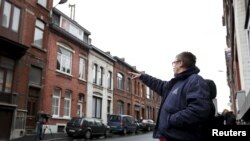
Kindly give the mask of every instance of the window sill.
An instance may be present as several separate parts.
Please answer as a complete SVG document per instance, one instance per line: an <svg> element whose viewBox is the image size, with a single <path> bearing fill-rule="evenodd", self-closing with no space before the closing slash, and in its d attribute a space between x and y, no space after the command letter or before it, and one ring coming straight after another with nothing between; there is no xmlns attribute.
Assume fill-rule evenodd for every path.
<svg viewBox="0 0 250 141"><path fill-rule="evenodd" d="M31 45L32 47L44 52L47 52L47 50L40 47L32 43Z"/></svg>

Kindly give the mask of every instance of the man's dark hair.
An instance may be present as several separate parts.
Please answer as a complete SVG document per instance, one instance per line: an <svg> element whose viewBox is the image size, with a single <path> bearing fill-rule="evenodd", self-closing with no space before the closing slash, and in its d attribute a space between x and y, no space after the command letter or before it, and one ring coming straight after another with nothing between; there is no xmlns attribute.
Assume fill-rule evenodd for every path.
<svg viewBox="0 0 250 141"><path fill-rule="evenodd" d="M183 52L179 54L176 56L177 59L183 62L184 67L189 68L195 66L196 62L196 56L190 52Z"/></svg>

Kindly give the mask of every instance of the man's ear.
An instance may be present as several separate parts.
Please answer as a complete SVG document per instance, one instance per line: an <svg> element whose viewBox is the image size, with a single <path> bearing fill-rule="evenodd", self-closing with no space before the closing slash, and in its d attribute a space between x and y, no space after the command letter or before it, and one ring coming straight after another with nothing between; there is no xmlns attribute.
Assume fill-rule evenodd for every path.
<svg viewBox="0 0 250 141"><path fill-rule="evenodd" d="M184 68L184 64L183 61L180 61L179 63L181 68Z"/></svg>

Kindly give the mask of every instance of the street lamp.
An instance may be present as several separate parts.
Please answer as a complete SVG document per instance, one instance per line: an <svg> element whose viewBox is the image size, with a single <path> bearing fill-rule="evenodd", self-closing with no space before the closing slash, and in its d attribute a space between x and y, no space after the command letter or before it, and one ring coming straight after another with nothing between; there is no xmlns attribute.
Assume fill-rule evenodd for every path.
<svg viewBox="0 0 250 141"><path fill-rule="evenodd" d="M59 4L63 4L67 2L67 0L60 0L59 3L56 4L53 8L54 8Z"/></svg>
<svg viewBox="0 0 250 141"><path fill-rule="evenodd" d="M67 2L67 0L60 0L59 3L58 2L55 6L54 5L50 11L50 17L52 17L52 12L55 7L59 4L63 4Z"/></svg>

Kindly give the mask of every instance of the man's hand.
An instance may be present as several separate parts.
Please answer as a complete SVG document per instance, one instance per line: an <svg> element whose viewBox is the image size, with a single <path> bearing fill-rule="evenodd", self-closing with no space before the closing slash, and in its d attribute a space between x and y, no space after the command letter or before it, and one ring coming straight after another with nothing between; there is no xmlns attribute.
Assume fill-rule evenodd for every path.
<svg viewBox="0 0 250 141"><path fill-rule="evenodd" d="M140 73L128 72L128 74L130 74L132 78L130 79L136 79L140 77L142 75Z"/></svg>

